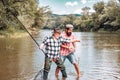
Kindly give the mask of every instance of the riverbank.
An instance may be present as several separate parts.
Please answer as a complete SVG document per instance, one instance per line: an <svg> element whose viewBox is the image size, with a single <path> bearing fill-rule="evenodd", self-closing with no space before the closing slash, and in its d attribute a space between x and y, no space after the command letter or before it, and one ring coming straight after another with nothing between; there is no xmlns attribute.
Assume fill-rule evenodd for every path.
<svg viewBox="0 0 120 80"><path fill-rule="evenodd" d="M0 35L0 38L22 38L28 36L28 33L26 32L17 32L13 33L12 34L10 33L6 33L2 35Z"/></svg>
<svg viewBox="0 0 120 80"><path fill-rule="evenodd" d="M28 33L24 31L20 31L11 33L6 31L5 32L1 31L0 34L0 38L21 38L29 36L29 34ZM34 34L32 35L37 34L38 34L39 30L37 29L31 28L33 29L29 29L30 34ZM108 31L100 30L97 32L101 33L105 33L109 32L116 33L120 33L120 30L114 31ZM73 31L75 32L79 32L81 31L75 30ZM48 29L47 28L47 30L48 30Z"/></svg>
<svg viewBox="0 0 120 80"><path fill-rule="evenodd" d="M9 38L7 37L12 38L21 38L29 36L28 32L31 33L29 34L34 35L38 34L39 30L40 29L33 28L29 28L27 33L26 31L22 30L19 30L15 32L14 30L13 32L7 31L0 31L0 38L7 38L5 37Z"/></svg>

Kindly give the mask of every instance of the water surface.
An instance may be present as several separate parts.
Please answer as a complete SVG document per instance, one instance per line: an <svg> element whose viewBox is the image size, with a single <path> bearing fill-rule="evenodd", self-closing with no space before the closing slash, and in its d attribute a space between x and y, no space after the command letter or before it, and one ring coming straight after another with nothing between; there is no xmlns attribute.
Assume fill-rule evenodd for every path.
<svg viewBox="0 0 120 80"><path fill-rule="evenodd" d="M74 32L77 38L81 40L81 42L76 44L77 45L77 49L75 54L76 58L78 61L82 76L78 79L77 79L75 70L74 68L68 60L67 59L65 63L67 74L68 72L68 76L67 80L120 80L120 35L115 33L98 33L80 32ZM7 38L0 38L0 80L33 80L35 76L42 67L44 60L44 55L38 48L31 38L28 36L29 37L15 39ZM34 37L38 43L41 43L44 37L51 34L52 32L48 30L41 30L39 34L38 35L34 35ZM49 80L55 80L55 74L54 74L56 66L53 62L51 68L48 78L49 76ZM60 72L60 76L61 78L61 74Z"/></svg>

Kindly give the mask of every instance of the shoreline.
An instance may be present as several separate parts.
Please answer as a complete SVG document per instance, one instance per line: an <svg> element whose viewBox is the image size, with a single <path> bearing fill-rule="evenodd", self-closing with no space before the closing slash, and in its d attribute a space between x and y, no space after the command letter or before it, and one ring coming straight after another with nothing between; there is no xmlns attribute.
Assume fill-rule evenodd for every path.
<svg viewBox="0 0 120 80"><path fill-rule="evenodd" d="M23 38L31 35L28 34L30 33L32 35L37 34L38 34L39 30L35 29L36 28L31 28L30 30L29 28L29 33L25 31L20 31L12 33L7 32L5 33L4 31L4 34L0 34L0 38Z"/></svg>
<svg viewBox="0 0 120 80"><path fill-rule="evenodd" d="M20 33L22 32L15 32L17 33L10 34L10 33L6 35L0 35L0 38L23 38L28 36L30 35L26 32Z"/></svg>
<svg viewBox="0 0 120 80"><path fill-rule="evenodd" d="M14 33L7 33L4 35L0 35L0 38L23 38L28 36L30 35L26 32L16 32ZM110 31L112 32L106 31L98 31L98 33L108 33L106 32L111 33L119 33L120 31L116 31L114 32ZM37 32L35 31L30 31L31 34L38 34L38 30ZM44 30L49 30L47 29L41 29ZM73 32L77 32L79 31L75 31Z"/></svg>

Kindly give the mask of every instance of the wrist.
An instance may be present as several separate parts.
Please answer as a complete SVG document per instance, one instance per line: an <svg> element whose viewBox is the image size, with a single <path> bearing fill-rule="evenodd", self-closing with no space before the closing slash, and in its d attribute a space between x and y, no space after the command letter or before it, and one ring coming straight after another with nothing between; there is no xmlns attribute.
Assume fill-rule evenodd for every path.
<svg viewBox="0 0 120 80"><path fill-rule="evenodd" d="M67 47L66 45L66 49L69 49L68 45Z"/></svg>

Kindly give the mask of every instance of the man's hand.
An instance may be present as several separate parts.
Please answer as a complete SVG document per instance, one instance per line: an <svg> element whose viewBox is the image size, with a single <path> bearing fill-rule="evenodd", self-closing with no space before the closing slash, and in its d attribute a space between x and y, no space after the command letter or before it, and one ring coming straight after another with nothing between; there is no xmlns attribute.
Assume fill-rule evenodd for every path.
<svg viewBox="0 0 120 80"><path fill-rule="evenodd" d="M76 42L80 42L80 40L76 40Z"/></svg>
<svg viewBox="0 0 120 80"><path fill-rule="evenodd" d="M80 40L76 39L72 40L70 41L72 42L80 42Z"/></svg>
<svg viewBox="0 0 120 80"><path fill-rule="evenodd" d="M44 44L42 44L39 46L39 50L40 48L42 50L44 46Z"/></svg>
<svg viewBox="0 0 120 80"><path fill-rule="evenodd" d="M69 47L69 49L71 52L75 52L76 51L74 47L72 46L73 47Z"/></svg>

